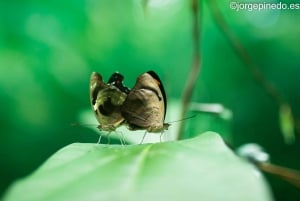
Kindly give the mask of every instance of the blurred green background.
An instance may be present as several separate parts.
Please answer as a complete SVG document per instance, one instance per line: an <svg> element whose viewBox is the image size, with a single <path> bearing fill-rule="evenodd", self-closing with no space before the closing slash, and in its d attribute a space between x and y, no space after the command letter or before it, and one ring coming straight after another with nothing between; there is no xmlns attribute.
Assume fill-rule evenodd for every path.
<svg viewBox="0 0 300 201"><path fill-rule="evenodd" d="M98 137L92 130L82 127L70 127L71 123L79 121L79 116L82 111L90 108L88 89L90 75L93 70L101 73L106 81L113 71L120 71L125 77L125 84L132 87L138 75L150 69L156 71L162 79L169 100L180 100L192 61L192 19L190 11L190 1L176 0L72 0L58 1L2 0L0 4L0 124L1 134L0 139L1 167L0 190L2 194L11 182L29 174L57 150L66 145L75 142L96 142ZM299 152L300 148L299 131L294 144L286 145L283 140L278 119L278 104L256 82L215 25L207 5L210 1L204 1L203 13L201 47L203 61L201 71L193 97L193 102L221 103L232 111L233 117L231 124L232 143L236 147L244 143L253 142L259 143L269 152L274 163L300 170ZM236 34L264 75L267 80L271 81L290 103L296 118L300 116L299 76L300 72L300 41L299 10L271 10L258 12L236 11L229 8L229 0L217 2L232 31ZM277 200L300 200L299 190L272 176L267 176ZM286 3L291 1L280 1Z"/></svg>

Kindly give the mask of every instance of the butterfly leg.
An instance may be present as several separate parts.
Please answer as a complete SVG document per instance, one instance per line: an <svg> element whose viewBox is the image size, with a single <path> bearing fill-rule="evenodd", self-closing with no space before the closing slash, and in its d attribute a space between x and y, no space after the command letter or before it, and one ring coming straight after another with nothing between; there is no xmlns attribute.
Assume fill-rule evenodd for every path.
<svg viewBox="0 0 300 201"><path fill-rule="evenodd" d="M107 144L110 144L110 139L111 141L110 136L110 135L112 131L109 131L107 134L108 141Z"/></svg>
<svg viewBox="0 0 300 201"><path fill-rule="evenodd" d="M140 143L141 144L142 144L144 140L147 133L147 129L144 134Z"/></svg>
<svg viewBox="0 0 300 201"><path fill-rule="evenodd" d="M160 142L162 142L162 137L164 133L163 130L160 134Z"/></svg>
<svg viewBox="0 0 300 201"><path fill-rule="evenodd" d="M99 133L99 138L97 142L97 144L100 144L102 135L100 134Z"/></svg>
<svg viewBox="0 0 300 201"><path fill-rule="evenodd" d="M124 133L122 132L120 132L120 136L121 135L119 139L120 139L121 146L122 145L126 145L126 142L124 137Z"/></svg>

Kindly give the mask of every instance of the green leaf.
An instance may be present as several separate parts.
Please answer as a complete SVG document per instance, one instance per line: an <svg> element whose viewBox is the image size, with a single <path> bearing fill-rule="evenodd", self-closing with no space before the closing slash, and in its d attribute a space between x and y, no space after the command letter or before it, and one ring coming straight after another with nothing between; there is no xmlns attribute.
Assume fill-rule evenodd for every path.
<svg viewBox="0 0 300 201"><path fill-rule="evenodd" d="M17 182L9 189L3 200L28 200L32 201L37 200L81 200L98 200L112 201L123 200L137 201L144 200L181 200L204 200L257 201L273 200L269 189L261 175L254 166L239 158L226 146L219 135L211 132L207 132L195 138L186 140L152 144L132 145L111 145L74 143L60 150L36 171L28 177Z"/></svg>

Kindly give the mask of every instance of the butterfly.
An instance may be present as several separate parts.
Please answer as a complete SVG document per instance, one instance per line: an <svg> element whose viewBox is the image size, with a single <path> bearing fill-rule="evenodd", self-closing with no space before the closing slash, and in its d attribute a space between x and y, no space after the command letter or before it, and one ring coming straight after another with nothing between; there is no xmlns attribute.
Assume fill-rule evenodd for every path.
<svg viewBox="0 0 300 201"><path fill-rule="evenodd" d="M169 124L164 123L166 112L167 107L167 103L165 91L161 81L158 75L153 71L149 71L142 74L138 77L134 86L130 91L127 96L121 108L121 113L125 120L129 130L139 130L144 129L148 132L155 132L153 133L161 132L169 128Z"/></svg>
<svg viewBox="0 0 300 201"><path fill-rule="evenodd" d="M93 72L90 78L90 101L92 109L94 113L99 124L98 128L103 131L109 131L109 132L113 131L122 124L123 124L125 120L121 113L121 108L127 96L130 91L123 83L124 76L117 72L111 75L107 83L104 82L102 77L99 73Z"/></svg>
<svg viewBox="0 0 300 201"><path fill-rule="evenodd" d="M164 123L166 112L166 94L159 76L153 71L149 71L144 73L138 77L134 86L131 90L123 84L124 76L119 73L113 73L107 83L104 83L102 77L99 73L93 72L90 79L90 100L92 108L99 123L98 128L103 131L112 132L122 125L127 125L129 130L146 130L143 140L147 132L162 132L168 128L170 124Z"/></svg>

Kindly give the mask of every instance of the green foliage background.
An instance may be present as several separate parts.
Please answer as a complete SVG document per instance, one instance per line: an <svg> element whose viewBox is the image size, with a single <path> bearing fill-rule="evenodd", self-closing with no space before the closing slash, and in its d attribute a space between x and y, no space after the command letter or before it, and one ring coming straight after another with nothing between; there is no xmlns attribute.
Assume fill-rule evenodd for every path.
<svg viewBox="0 0 300 201"><path fill-rule="evenodd" d="M0 125L1 132L0 141L0 151L2 159L0 188L2 193L12 181L28 174L59 148L74 142L96 142L97 136L89 129L69 126L73 122L78 122L78 114L89 107L88 90L89 77L92 71L98 71L107 79L113 71L118 71L125 75L125 84L132 87L137 76L151 68L158 73L163 81L169 100L180 99L192 60L191 14L189 8L189 1L178 0L161 2L153 0L145 8L144 1L136 0L123 1L119 0L31 1L5 0L0 2ZM232 144L236 146L249 142L256 142L264 146L271 156L274 163L300 169L299 152L299 138L293 145L285 145L279 128L278 117L278 105L255 81L248 70L230 47L215 25L207 6L208 1L204 1L201 48L203 61L200 75L193 98L195 102L222 103L233 112L231 131ZM234 11L229 8L229 1L219 1L218 3L230 26L237 35L266 78L272 82L291 104L295 117L299 117L300 111L299 75L300 71L299 20L300 12L296 10L272 10L262 12ZM299 192L296 188L273 177L268 177L277 200L300 200ZM291 1L281 1L287 4Z"/></svg>

